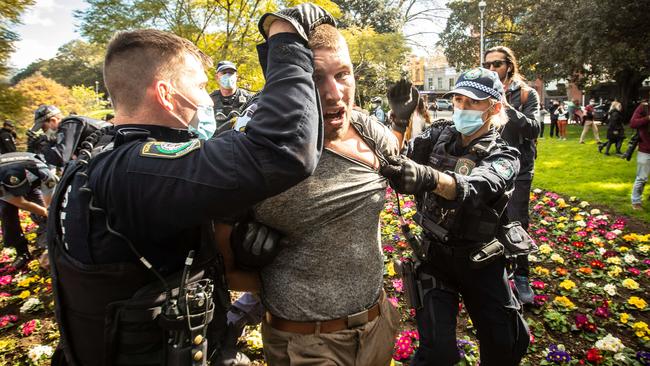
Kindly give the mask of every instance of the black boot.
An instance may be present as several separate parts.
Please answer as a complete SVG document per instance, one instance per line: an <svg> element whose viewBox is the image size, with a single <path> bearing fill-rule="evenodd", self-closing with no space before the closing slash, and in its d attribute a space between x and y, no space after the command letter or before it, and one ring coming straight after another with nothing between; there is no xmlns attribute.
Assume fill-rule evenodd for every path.
<svg viewBox="0 0 650 366"><path fill-rule="evenodd" d="M599 143L598 145L598 149L599 153L602 153L602 151L605 145L605 143Z"/></svg>
<svg viewBox="0 0 650 366"><path fill-rule="evenodd" d="M17 254L16 258L12 264L12 265L16 270L20 270L21 269L27 265L31 259L31 255L28 253Z"/></svg>

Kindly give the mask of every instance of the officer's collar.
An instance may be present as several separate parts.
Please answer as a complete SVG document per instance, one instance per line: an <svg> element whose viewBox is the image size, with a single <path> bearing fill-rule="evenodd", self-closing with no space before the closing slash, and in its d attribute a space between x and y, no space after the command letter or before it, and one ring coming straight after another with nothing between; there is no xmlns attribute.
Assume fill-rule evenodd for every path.
<svg viewBox="0 0 650 366"><path fill-rule="evenodd" d="M123 129L139 129L148 132L148 137L159 141L172 142L184 142L196 137L186 129L176 129L158 125L138 124L126 124L122 125L116 126L116 131Z"/></svg>

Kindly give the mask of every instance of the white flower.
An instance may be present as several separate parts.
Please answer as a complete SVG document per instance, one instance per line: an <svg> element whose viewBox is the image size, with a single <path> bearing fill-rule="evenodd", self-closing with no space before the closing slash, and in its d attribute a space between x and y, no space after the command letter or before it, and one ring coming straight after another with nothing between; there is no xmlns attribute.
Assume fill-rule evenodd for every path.
<svg viewBox="0 0 650 366"><path fill-rule="evenodd" d="M616 286L612 284L608 284L604 286L603 289L607 294L611 296L615 296L617 292L616 290Z"/></svg>
<svg viewBox="0 0 650 366"><path fill-rule="evenodd" d="M598 285L592 282L587 282L582 285L587 288L592 288L597 286Z"/></svg>
<svg viewBox="0 0 650 366"><path fill-rule="evenodd" d="M581 227L586 227L586 224L584 220L578 220L580 221L576 221L575 225Z"/></svg>
<svg viewBox="0 0 650 366"><path fill-rule="evenodd" d="M557 212L557 211L556 207L551 207L550 210L552 212Z"/></svg>
<svg viewBox="0 0 650 366"><path fill-rule="evenodd" d="M533 193L538 194L542 193L542 190L538 188L535 188L533 191Z"/></svg>
<svg viewBox="0 0 650 366"><path fill-rule="evenodd" d="M528 257L529 262L539 262L539 260L535 255L531 254L529 254Z"/></svg>
<svg viewBox="0 0 650 366"><path fill-rule="evenodd" d="M614 229L616 230L611 231L618 236L620 236L622 233L623 232L619 229Z"/></svg>
<svg viewBox="0 0 650 366"><path fill-rule="evenodd" d="M637 260L633 254L626 254L624 257L624 261L628 264L632 264L636 262L637 262Z"/></svg>
<svg viewBox="0 0 650 366"><path fill-rule="evenodd" d="M627 358L626 357L623 353L616 353L613 358L618 361L626 361Z"/></svg>
<svg viewBox="0 0 650 366"><path fill-rule="evenodd" d="M590 213L592 215L600 215L601 211L598 209L595 208L591 210Z"/></svg>
<svg viewBox="0 0 650 366"><path fill-rule="evenodd" d="M607 250L601 247L597 249L599 250L598 251L600 255L603 255L606 251Z"/></svg>
<svg viewBox="0 0 650 366"><path fill-rule="evenodd" d="M590 205L587 201L582 201L579 203L579 207L584 208Z"/></svg>
<svg viewBox="0 0 650 366"><path fill-rule="evenodd" d="M34 364L38 364L40 360L50 359L53 354L54 350L51 346L47 345L38 345L31 348L28 352L28 357Z"/></svg>
<svg viewBox="0 0 650 366"><path fill-rule="evenodd" d="M595 347L601 350L614 352L616 353L624 349L625 347L621 341L621 340L617 338L612 336L611 334L607 334L604 338L601 339L596 342Z"/></svg>
<svg viewBox="0 0 650 366"><path fill-rule="evenodd" d="M38 298L34 297L29 297L21 307L20 309L20 313L25 313L30 312L37 309L41 306L41 302Z"/></svg>

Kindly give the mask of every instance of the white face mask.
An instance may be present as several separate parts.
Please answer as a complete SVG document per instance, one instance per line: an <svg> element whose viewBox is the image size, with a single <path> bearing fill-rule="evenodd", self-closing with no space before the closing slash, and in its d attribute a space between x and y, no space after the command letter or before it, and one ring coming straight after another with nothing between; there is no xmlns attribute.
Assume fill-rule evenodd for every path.
<svg viewBox="0 0 650 366"><path fill-rule="evenodd" d="M225 74L220 77L219 82L220 86L225 89L235 89L237 84L237 75L235 74Z"/></svg>
<svg viewBox="0 0 650 366"><path fill-rule="evenodd" d="M175 94L181 96L184 100L195 108L195 112L192 118L188 123L184 121L174 113L172 113L179 121L187 127L189 131L197 134L201 140L206 140L212 137L217 128L217 124L215 118L212 105L208 104L195 104L179 91L177 90Z"/></svg>

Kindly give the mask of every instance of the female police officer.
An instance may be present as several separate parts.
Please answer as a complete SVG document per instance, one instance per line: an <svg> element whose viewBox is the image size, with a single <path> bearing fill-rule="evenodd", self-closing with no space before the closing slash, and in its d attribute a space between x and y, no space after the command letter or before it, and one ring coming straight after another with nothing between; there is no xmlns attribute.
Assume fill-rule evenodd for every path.
<svg viewBox="0 0 650 366"><path fill-rule="evenodd" d="M500 218L511 192L519 168L518 151L508 146L499 136L496 129L507 122L504 111L503 87L496 73L482 68L476 68L461 74L453 91L453 126L449 123L437 123L416 138L409 152L409 158L394 158L381 170L398 192L416 195L417 209L416 220L423 228L426 255L416 271L420 289L420 304L415 305L420 336L420 347L415 357L414 365L452 365L459 361L455 332L460 294L479 334L481 366L500 365L516 365L525 353L529 342L526 323L518 312L519 306L508 284L502 246L495 238L500 222Z"/></svg>

